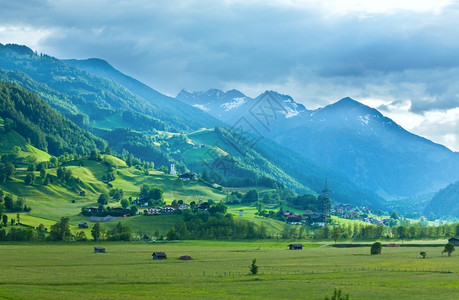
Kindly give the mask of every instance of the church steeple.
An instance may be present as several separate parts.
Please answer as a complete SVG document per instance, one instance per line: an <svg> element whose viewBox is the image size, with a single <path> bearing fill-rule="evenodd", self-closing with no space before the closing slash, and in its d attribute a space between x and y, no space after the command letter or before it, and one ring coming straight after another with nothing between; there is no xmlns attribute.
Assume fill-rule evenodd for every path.
<svg viewBox="0 0 459 300"><path fill-rule="evenodd" d="M322 212L324 220L324 223L327 224L329 220L330 216L331 201L329 197L328 181L326 177L325 179L325 186L322 192L322 194L319 198L321 203Z"/></svg>
<svg viewBox="0 0 459 300"><path fill-rule="evenodd" d="M328 178L325 178L325 186L323 190L322 191L323 196L325 197L329 197L329 192L330 190L328 188Z"/></svg>

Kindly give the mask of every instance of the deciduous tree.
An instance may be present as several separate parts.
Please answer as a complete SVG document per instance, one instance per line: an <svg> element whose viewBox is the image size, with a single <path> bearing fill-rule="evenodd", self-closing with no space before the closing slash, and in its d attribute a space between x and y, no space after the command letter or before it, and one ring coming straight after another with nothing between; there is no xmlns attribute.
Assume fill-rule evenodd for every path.
<svg viewBox="0 0 459 300"><path fill-rule="evenodd" d="M50 231L50 237L52 240L59 241L70 238L71 235L69 223L69 218L67 217L62 217L60 221L51 226Z"/></svg>
<svg viewBox="0 0 459 300"><path fill-rule="evenodd" d="M95 242L99 241L99 239L101 235L101 227L99 222L96 222L93 227L91 231L91 234Z"/></svg>
<svg viewBox="0 0 459 300"><path fill-rule="evenodd" d="M449 253L448 254L448 256L451 256L452 252L456 251L455 250L455 248L453 244L449 243L447 243L444 248L443 252Z"/></svg>

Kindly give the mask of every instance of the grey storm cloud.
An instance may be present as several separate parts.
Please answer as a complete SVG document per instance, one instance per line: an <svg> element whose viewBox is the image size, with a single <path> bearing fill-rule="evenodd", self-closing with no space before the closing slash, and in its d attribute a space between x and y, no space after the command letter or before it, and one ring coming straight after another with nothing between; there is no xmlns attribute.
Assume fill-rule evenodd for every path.
<svg viewBox="0 0 459 300"><path fill-rule="evenodd" d="M458 4L451 5L440 13L400 11L396 13L364 16L353 14L326 17L314 8L301 8L256 2L206 1L65 1L1 1L0 26L28 26L52 32L40 41L40 50L61 58L78 58L99 57L107 60L117 68L147 83L158 90L172 95L182 88L196 89L221 88L233 83L243 83L247 85L279 86L293 78L301 85L313 84L339 87L344 96L360 91L357 95L371 95L369 86L382 85L395 99L406 93L413 100L412 111L419 113L434 108L445 109L458 106L458 91L452 79L459 77L459 40L457 34L459 15ZM334 92L306 90L307 98L336 98ZM412 84L415 88L402 88L400 83Z"/></svg>

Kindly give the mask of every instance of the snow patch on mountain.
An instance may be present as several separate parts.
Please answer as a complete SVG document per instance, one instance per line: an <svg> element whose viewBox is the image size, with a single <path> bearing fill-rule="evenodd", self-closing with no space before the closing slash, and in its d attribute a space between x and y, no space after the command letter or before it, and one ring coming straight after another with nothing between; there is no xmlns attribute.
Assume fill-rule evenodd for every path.
<svg viewBox="0 0 459 300"><path fill-rule="evenodd" d="M219 106L227 111L237 108L243 105L246 101L246 99L244 98L233 98L234 101L221 104L221 105Z"/></svg>
<svg viewBox="0 0 459 300"><path fill-rule="evenodd" d="M209 109L202 104L193 104L192 106L202 110L202 111L207 112L210 110L211 109Z"/></svg>
<svg viewBox="0 0 459 300"><path fill-rule="evenodd" d="M364 124L368 125L369 123L369 122L371 115L369 114L365 115L364 117L360 116L359 115L359 119L362 121L362 125Z"/></svg>
<svg viewBox="0 0 459 300"><path fill-rule="evenodd" d="M296 109L297 108L295 104L295 106L293 110L291 107L287 106L285 107L286 111L286 113L284 113L284 117L287 118L291 118L297 116L300 112L297 110Z"/></svg>

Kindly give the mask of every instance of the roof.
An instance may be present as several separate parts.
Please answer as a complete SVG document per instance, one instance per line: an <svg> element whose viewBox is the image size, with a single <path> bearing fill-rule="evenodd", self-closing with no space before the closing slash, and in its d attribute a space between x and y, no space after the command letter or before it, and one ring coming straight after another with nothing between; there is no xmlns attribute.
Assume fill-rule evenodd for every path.
<svg viewBox="0 0 459 300"><path fill-rule="evenodd" d="M162 257L166 257L166 253L164 252L153 252L152 256Z"/></svg>
<svg viewBox="0 0 459 300"><path fill-rule="evenodd" d="M289 247L303 247L303 244L289 244Z"/></svg>
<svg viewBox="0 0 459 300"><path fill-rule="evenodd" d="M181 174L180 173L179 178L190 178L199 176L196 174L198 173L189 173L191 172L187 173Z"/></svg>
<svg viewBox="0 0 459 300"><path fill-rule="evenodd" d="M455 241L459 241L459 238L455 237L451 237L453 238L448 239L448 241L452 241L451 240Z"/></svg>
<svg viewBox="0 0 459 300"><path fill-rule="evenodd" d="M96 250L105 250L105 248L104 247L96 246L93 248Z"/></svg>

